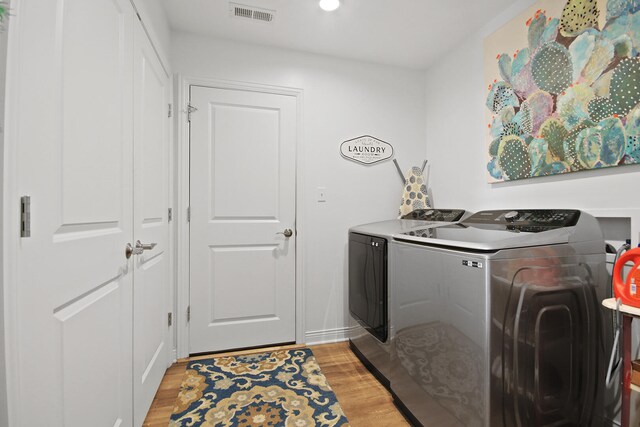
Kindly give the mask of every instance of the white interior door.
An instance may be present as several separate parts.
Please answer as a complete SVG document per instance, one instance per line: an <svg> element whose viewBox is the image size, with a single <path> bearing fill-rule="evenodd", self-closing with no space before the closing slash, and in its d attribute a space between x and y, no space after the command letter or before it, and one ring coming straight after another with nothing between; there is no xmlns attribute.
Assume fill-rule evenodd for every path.
<svg viewBox="0 0 640 427"><path fill-rule="evenodd" d="M124 247L133 234L132 201L133 142L132 111L132 34L134 14L129 0L36 0L19 2L16 53L11 59L17 61L20 72L9 79L19 94L12 122L17 161L16 187L19 195L31 195L31 237L21 238L15 256L17 277L11 298L17 346L8 350L16 357L13 366L17 383L12 392L15 425L26 426L37 424L60 427L115 426L132 426L132 286L131 263L124 257Z"/></svg>
<svg viewBox="0 0 640 427"><path fill-rule="evenodd" d="M167 114L168 102L168 78L141 24L136 21L135 30L134 64L134 240L146 244L155 244L154 248L145 250L142 254L132 256L134 272L133 355L134 401L134 425L141 426L167 367L171 348L167 315L170 310L169 299L169 226L168 222L169 192L168 131L169 119Z"/></svg>
<svg viewBox="0 0 640 427"><path fill-rule="evenodd" d="M191 86L191 105L199 109L191 114L190 239L190 354L295 341L295 205L296 97L285 95L227 88L211 88ZM290 238L282 234L286 228L294 231Z"/></svg>

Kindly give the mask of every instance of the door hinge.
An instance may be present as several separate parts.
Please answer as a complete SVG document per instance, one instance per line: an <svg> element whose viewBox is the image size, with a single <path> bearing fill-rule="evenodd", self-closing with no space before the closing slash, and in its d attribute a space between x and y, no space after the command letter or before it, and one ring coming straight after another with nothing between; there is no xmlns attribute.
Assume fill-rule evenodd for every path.
<svg viewBox="0 0 640 427"><path fill-rule="evenodd" d="M168 222L171 222L173 218L172 213L172 208L168 208Z"/></svg>
<svg viewBox="0 0 640 427"><path fill-rule="evenodd" d="M191 122L191 114L194 112L198 111L198 109L189 103L187 106L187 114L188 122Z"/></svg>
<svg viewBox="0 0 640 427"><path fill-rule="evenodd" d="M190 322L191 318L191 308L189 305L187 308L187 322Z"/></svg>
<svg viewBox="0 0 640 427"><path fill-rule="evenodd" d="M172 116L172 104L169 103L168 106L168 118L171 118Z"/></svg>
<svg viewBox="0 0 640 427"><path fill-rule="evenodd" d="M172 325L172 314L170 311L168 314L168 327L171 327Z"/></svg>
<svg viewBox="0 0 640 427"><path fill-rule="evenodd" d="M31 237L31 205L30 196L22 196L20 205L21 207L21 213L20 217L21 221L20 230L20 237Z"/></svg>
<svg viewBox="0 0 640 427"><path fill-rule="evenodd" d="M190 205L187 209L187 222L190 222L191 218L191 212Z"/></svg>

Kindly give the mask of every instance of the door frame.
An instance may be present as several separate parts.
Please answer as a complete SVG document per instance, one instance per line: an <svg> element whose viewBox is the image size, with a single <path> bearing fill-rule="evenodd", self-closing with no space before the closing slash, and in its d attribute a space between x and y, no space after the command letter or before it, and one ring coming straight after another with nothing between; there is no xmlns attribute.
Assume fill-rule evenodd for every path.
<svg viewBox="0 0 640 427"><path fill-rule="evenodd" d="M175 204L176 208L174 218L176 225L176 325L176 336L177 358L189 357L189 323L187 319L187 311L189 306L190 284L190 262L189 249L190 229L187 219L190 191L190 130L187 119L187 106L189 102L190 89L191 85L223 89L231 89L291 96L296 97L296 154L295 227L296 233L295 270L295 331L296 343L303 343L305 338L305 315L303 271L304 237L304 223L302 190L304 186L304 169L302 115L303 89L295 88L177 74L175 78L176 108L176 142L174 157L176 161Z"/></svg>
<svg viewBox="0 0 640 427"><path fill-rule="evenodd" d="M20 9L21 3L16 0L10 0L9 7L13 13L4 36L8 38L7 45L5 84L4 137L1 142L3 150L2 179L2 248L0 252L2 263L1 271L2 277L2 296L0 300L3 304L4 341L0 345L0 351L4 351L4 366L0 366L5 375L4 382L0 381L6 399L5 406L0 407L7 410L7 419L0 419L0 424L7 421L9 426L18 425L16 411L20 377L17 369L13 369L20 359L19 344L19 325L16 307L19 293L18 278L18 252L22 242L18 229L20 222L19 191L18 186L17 147L15 143L18 139L17 124L19 119L18 108L19 93L14 84L9 84L18 78L20 71L18 65L23 54L18 47L24 37Z"/></svg>

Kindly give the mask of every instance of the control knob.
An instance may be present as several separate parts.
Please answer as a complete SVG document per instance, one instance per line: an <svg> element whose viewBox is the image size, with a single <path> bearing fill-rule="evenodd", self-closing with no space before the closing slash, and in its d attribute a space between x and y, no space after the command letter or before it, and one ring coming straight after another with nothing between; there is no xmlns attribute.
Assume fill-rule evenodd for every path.
<svg viewBox="0 0 640 427"><path fill-rule="evenodd" d="M520 214L518 211L509 211L511 212L507 212L504 216L505 219L510 222L513 222L519 218Z"/></svg>

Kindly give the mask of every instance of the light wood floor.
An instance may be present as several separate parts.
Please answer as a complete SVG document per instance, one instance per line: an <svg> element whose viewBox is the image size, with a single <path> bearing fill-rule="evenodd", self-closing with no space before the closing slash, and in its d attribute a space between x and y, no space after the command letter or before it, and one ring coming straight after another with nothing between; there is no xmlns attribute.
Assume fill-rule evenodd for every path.
<svg viewBox="0 0 640 427"><path fill-rule="evenodd" d="M401 427L409 425L393 404L391 395L387 391L355 356L348 347L348 342L310 346L321 368L338 399L352 427ZM186 366L189 360L208 358L209 356L181 360L169 368L162 382L143 425L147 427L167 427L172 410ZM266 350L262 349L232 354L261 352ZM277 347L280 348L295 348L300 346Z"/></svg>

